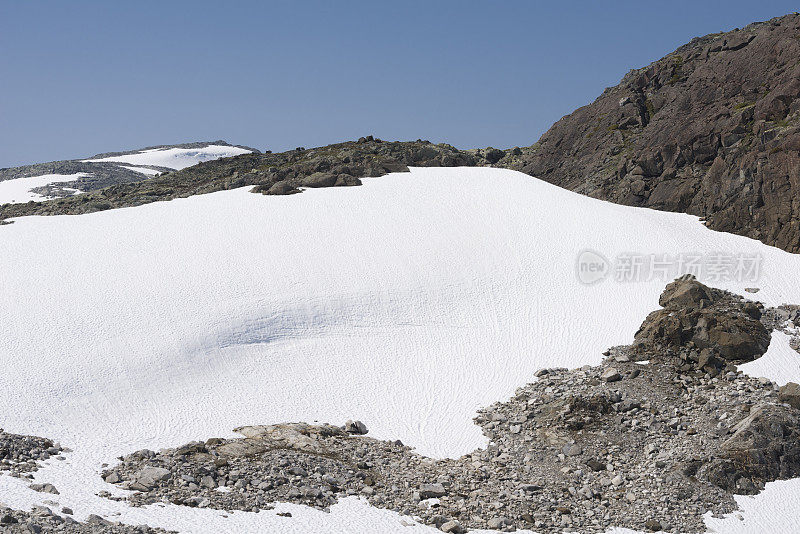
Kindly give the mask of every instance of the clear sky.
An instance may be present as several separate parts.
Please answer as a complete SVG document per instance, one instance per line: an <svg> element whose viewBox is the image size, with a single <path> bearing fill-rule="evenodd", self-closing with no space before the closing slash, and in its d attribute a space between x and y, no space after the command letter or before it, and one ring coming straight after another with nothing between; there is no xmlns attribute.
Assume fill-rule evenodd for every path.
<svg viewBox="0 0 800 534"><path fill-rule="evenodd" d="M213 1L72 1L0 0L0 167L69 158L151 145L217 139L276 151L302 146L311 147L372 134L385 139L428 139L464 148L530 146L556 119L593 100L607 86L615 85L629 69L647 65L698 35L724 31L800 9L798 1L508 1L335 1L321 2Z"/></svg>

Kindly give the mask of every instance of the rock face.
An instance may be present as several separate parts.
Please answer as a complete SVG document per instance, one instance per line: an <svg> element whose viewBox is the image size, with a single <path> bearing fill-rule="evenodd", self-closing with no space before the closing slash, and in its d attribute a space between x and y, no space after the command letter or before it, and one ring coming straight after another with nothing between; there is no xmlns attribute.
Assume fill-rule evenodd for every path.
<svg viewBox="0 0 800 534"><path fill-rule="evenodd" d="M800 252L800 85L800 39L800 15L792 14L724 33L697 38L649 66L629 72L618 86L607 89L592 103L562 118L533 146L522 150L522 155L504 157L497 165L517 169L577 192L623 204L689 213L705 217L710 228L746 235L791 252Z"/></svg>

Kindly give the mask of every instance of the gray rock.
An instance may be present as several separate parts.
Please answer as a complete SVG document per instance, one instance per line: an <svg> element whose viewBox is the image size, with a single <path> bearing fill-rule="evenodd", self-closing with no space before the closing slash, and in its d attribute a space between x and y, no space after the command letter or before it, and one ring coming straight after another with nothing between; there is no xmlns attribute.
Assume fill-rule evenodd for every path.
<svg viewBox="0 0 800 534"><path fill-rule="evenodd" d="M355 421L349 420L345 423L345 431L350 434L363 435L367 434L368 432L366 425L362 422L358 420Z"/></svg>
<svg viewBox="0 0 800 534"><path fill-rule="evenodd" d="M55 486L49 483L42 484L31 484L29 487L33 490L38 492L47 493L58 495L59 493Z"/></svg>
<svg viewBox="0 0 800 534"><path fill-rule="evenodd" d="M141 485L147 488L155 487L158 483L169 479L171 475L170 470L160 467L146 466L139 471L136 475L135 481Z"/></svg>
<svg viewBox="0 0 800 534"><path fill-rule="evenodd" d="M438 498L443 496L447 494L447 491L441 483L435 483L431 484L423 484L419 486L420 499Z"/></svg>
<svg viewBox="0 0 800 534"><path fill-rule="evenodd" d="M271 186L267 191L266 194L271 195L284 195L297 193L301 192L299 190L287 182L283 181L279 181Z"/></svg>
<svg viewBox="0 0 800 534"><path fill-rule="evenodd" d="M608 368L601 374L601 379L606 382L615 382L621 380L622 377L619 371L615 368Z"/></svg>
<svg viewBox="0 0 800 534"><path fill-rule="evenodd" d="M464 531L463 528L459 522L455 520L451 520L446 522L441 525L440 530L446 533L458 534Z"/></svg>

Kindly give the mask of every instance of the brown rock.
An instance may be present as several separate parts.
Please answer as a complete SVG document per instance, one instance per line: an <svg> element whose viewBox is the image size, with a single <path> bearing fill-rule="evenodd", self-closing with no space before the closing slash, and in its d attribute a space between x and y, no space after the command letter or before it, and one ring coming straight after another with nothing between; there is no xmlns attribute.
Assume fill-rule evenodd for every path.
<svg viewBox="0 0 800 534"><path fill-rule="evenodd" d="M790 382L780 388L779 393L779 399L781 402L786 403L797 409L800 409L800 385L794 382Z"/></svg>

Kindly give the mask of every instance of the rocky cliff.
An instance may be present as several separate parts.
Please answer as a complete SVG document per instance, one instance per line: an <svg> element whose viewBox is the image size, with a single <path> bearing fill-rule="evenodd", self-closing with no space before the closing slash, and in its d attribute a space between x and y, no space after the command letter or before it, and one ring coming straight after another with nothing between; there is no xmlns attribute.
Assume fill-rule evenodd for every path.
<svg viewBox="0 0 800 534"><path fill-rule="evenodd" d="M497 165L514 168L575 191L619 203L694 214L705 218L710 228L745 235L792 252L800 252L800 14L791 14L736 30L695 39L647 67L629 72L616 87L607 89L594 102L562 118L531 147L522 149L518 156L508 153Z"/></svg>

